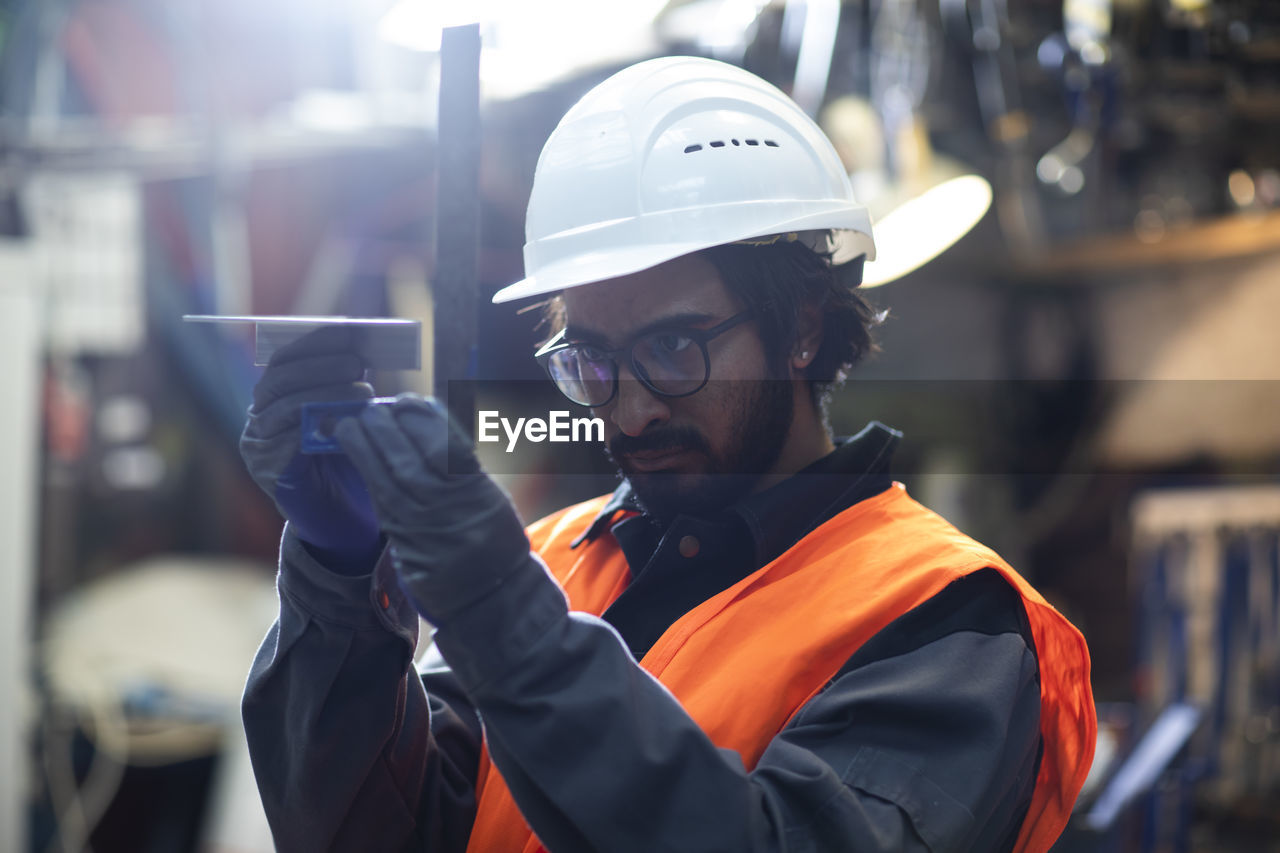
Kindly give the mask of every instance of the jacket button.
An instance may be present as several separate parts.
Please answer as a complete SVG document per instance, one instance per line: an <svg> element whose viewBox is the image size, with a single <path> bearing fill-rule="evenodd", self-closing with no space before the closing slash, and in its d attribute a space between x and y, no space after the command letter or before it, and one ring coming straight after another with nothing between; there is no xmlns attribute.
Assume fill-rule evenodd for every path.
<svg viewBox="0 0 1280 853"><path fill-rule="evenodd" d="M686 535L681 538L678 543L678 551L684 557L691 558L697 555L700 549L700 544L698 539L691 535Z"/></svg>

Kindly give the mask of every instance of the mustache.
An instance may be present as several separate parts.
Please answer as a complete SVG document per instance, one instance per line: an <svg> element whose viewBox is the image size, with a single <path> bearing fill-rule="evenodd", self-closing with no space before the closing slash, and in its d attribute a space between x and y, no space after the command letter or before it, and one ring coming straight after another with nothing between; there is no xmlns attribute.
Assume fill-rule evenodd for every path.
<svg viewBox="0 0 1280 853"><path fill-rule="evenodd" d="M710 452L706 440L697 430L689 427L667 427L633 437L621 432L612 437L607 444L608 455L615 461L628 454L646 452L661 452L682 450Z"/></svg>

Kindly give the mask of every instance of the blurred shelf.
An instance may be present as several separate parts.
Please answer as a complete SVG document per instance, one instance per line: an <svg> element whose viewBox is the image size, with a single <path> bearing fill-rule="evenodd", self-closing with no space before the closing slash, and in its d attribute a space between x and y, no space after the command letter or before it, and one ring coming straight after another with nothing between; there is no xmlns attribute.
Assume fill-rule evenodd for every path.
<svg viewBox="0 0 1280 853"><path fill-rule="evenodd" d="M13 123L0 123L0 151L11 174L35 170L79 172L118 171L130 172L143 180L166 180L292 164L355 151L385 151L420 145L425 152L435 138L433 128L398 125L370 126L352 129L317 129L284 122L239 123L222 129L205 122L161 118L134 122L123 128L111 128L95 120L64 120L43 128L18 127Z"/></svg>
<svg viewBox="0 0 1280 853"><path fill-rule="evenodd" d="M1273 526L1280 523L1280 485L1252 485L1153 491L1140 494L1133 501L1132 514L1135 528L1140 535L1165 536L1192 530L1209 531L1228 526L1240 528Z"/></svg>
<svg viewBox="0 0 1280 853"><path fill-rule="evenodd" d="M1057 278L1082 274L1094 276L1240 259L1280 250L1280 210L1262 213L1245 213L1191 224L1182 227L1172 226L1157 239L1142 239L1132 234L1102 236L1054 247L1042 255L1014 264L1014 275L1040 279Z"/></svg>

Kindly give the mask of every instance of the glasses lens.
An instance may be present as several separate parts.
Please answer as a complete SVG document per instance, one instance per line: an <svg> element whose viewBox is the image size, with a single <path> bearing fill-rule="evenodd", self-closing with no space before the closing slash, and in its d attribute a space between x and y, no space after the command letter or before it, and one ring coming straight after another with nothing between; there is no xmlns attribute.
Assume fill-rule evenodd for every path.
<svg viewBox="0 0 1280 853"><path fill-rule="evenodd" d="M614 371L612 360L607 357L593 357L593 351L587 347L570 346L551 353L547 360L548 373L560 391L573 402L589 407L603 405L613 395Z"/></svg>
<svg viewBox="0 0 1280 853"><path fill-rule="evenodd" d="M648 335L638 340L633 349L633 356L636 367L644 374L642 378L661 393L676 396L692 393L700 388L708 378L708 365L705 351L692 337L676 332L665 332Z"/></svg>

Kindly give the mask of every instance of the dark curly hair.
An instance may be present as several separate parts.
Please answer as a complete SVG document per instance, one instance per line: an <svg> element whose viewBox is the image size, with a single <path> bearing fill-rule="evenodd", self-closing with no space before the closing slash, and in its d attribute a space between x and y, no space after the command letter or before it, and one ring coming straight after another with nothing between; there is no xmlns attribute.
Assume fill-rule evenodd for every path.
<svg viewBox="0 0 1280 853"><path fill-rule="evenodd" d="M843 382L849 368L879 350L871 331L882 322L888 312L875 310L857 289L862 277L862 257L838 267L831 265L829 256L815 251L799 241L780 241L763 245L736 243L712 247L698 253L711 262L728 288L748 308L753 310L769 366L783 372L795 341L802 310L812 305L820 310L823 320L821 345L805 371L815 407L823 414L833 389ZM565 326L563 302L558 295L544 304L544 320L552 337Z"/></svg>
<svg viewBox="0 0 1280 853"><path fill-rule="evenodd" d="M810 305L819 309L822 316L822 343L804 373L809 382L814 404L823 412L833 389L843 382L848 370L879 349L871 331L882 322L887 312L875 310L856 288L861 282L863 258L838 267L831 265L829 256L815 251L797 240L764 245L728 244L701 251L714 266L730 291L755 313L755 319L770 365L785 366L797 336L801 311Z"/></svg>

